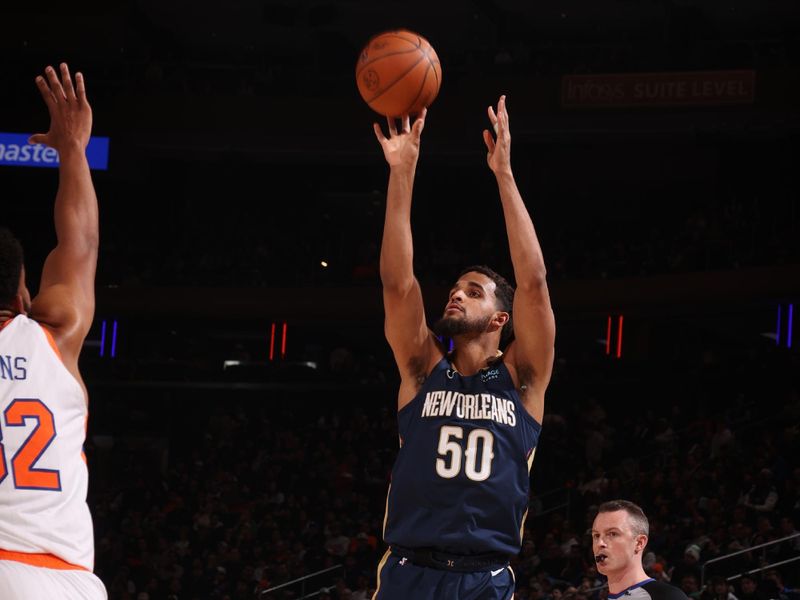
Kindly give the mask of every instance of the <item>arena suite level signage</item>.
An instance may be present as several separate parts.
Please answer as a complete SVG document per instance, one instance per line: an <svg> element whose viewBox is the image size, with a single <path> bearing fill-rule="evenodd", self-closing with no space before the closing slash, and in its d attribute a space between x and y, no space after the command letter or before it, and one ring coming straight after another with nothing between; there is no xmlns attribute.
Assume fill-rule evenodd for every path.
<svg viewBox="0 0 800 600"><path fill-rule="evenodd" d="M56 150L41 144L28 144L29 134L0 132L0 165L31 167L57 168L59 164L59 158ZM89 142L86 153L90 168L96 170L108 170L109 137L92 136Z"/></svg>
<svg viewBox="0 0 800 600"><path fill-rule="evenodd" d="M592 75L566 75L562 77L561 104L563 108L601 108L666 106L670 107L708 105L753 104L755 96L755 70L733 70L729 71L709 71L662 73L602 74Z"/></svg>

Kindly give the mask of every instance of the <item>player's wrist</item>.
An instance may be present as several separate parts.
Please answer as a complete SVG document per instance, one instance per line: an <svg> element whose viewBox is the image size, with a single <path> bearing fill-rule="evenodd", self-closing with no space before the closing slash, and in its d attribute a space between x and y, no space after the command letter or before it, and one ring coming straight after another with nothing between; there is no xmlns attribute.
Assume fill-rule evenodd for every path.
<svg viewBox="0 0 800 600"><path fill-rule="evenodd" d="M498 182L509 181L513 181L514 179L513 173L510 165L506 165L492 169L495 176Z"/></svg>
<svg viewBox="0 0 800 600"><path fill-rule="evenodd" d="M390 165L390 171L392 175L404 177L413 177L415 173L416 167L416 163L409 164L403 163L401 164L396 164Z"/></svg>
<svg viewBox="0 0 800 600"><path fill-rule="evenodd" d="M80 155L84 155L87 144L78 139L61 139L54 146L60 156L75 154Z"/></svg>

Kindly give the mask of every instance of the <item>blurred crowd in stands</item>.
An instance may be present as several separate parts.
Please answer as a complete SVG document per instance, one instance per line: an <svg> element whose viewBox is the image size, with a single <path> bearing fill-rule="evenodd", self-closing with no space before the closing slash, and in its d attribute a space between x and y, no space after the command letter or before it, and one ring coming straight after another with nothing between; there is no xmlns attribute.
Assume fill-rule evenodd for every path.
<svg viewBox="0 0 800 600"><path fill-rule="evenodd" d="M312 391L303 388L244 392L231 389L99 389L93 392L94 413L90 431L91 503L96 524L97 571L108 587L110 598L126 600L193 599L292 599L313 591L322 599L359 600L370 598L376 584L376 566L385 550L381 533L388 478L397 445L392 383L381 386L333 386ZM800 537L703 567L717 557L796 534L800 517L800 398L796 365L783 354L750 355L746 365L734 361L676 368L615 370L557 368L532 477L533 495L521 553L513 559L519 600L603 600L608 592L594 567L588 530L599 502L620 496L642 504L650 518L651 534L644 562L649 575L681 587L694 600L798 600L798 562L779 564L800 554ZM319 576L261 595L264 591L317 571L326 571Z"/></svg>
<svg viewBox="0 0 800 600"><path fill-rule="evenodd" d="M457 84L460 78L486 73L511 72L530 75L594 72L778 67L797 62L797 38L781 28L781 12L750 8L738 10L719 3L712 5L669 2L620 6L613 16L585 2L568 6L485 5L444 2L434 10L429 6L408 9L418 14L404 25L429 37L438 50L449 82ZM155 10L143 3L134 2L118 9L99 30L96 45L115 53L121 64L103 74L125 91L196 94L222 93L238 95L308 93L327 87L347 85L338 72L352 69L356 57L368 38L379 30L398 26L397 17L388 18L383 7L364 8L329 2L256 4L228 14L198 2L196 21L179 14L177 8ZM86 52L86 59L103 63L106 57ZM116 31L115 41L110 43L100 32ZM213 16L220 21L211 25L201 22ZM462 24L453 29L453 20Z"/></svg>
<svg viewBox="0 0 800 600"><path fill-rule="evenodd" d="M204 192L213 197L226 197L224 210L215 202L201 202L199 186L212 186L209 182L197 181L187 187L185 201L173 194L165 220L151 220L147 213L114 215L126 209L111 205L98 275L99 285L133 286L176 285L269 287L378 285L379 249L383 218L383 190L335 202L318 189L305 190L304 211L308 218L298 218L294 201L277 197L256 204L242 188L247 182ZM794 201L777 190L767 198L740 192L724 198L705 198L681 187L645 198L595 199L588 197L560 198L555 181L547 184L555 190L542 192L529 185L527 199L543 246L551 280L632 277L697 271L730 270L800 262L800 217ZM434 185L434 168L417 185L417 200L414 207L415 258L418 276L424 283L445 284L467 264L488 264L510 277L512 273L497 194L488 175L461 178L452 168ZM372 170L377 190L385 186L383 169ZM121 207L133 205L120 199Z"/></svg>
<svg viewBox="0 0 800 600"><path fill-rule="evenodd" d="M175 356L207 359L216 349L199 337L174 353L164 328L120 383L107 375L122 362L85 365L93 412L87 444L97 569L113 600L291 600L313 591L320 600L366 600L374 590L389 473L397 447L394 371L387 352L362 353L346 345L322 353L327 384L304 371L262 388L207 381L220 375L195 362L177 377ZM258 140L251 155L202 144L209 131L227 144L226 114L205 115L202 124L161 107L234 106L253 100L242 121L268 129L284 115L260 114L266 98L359 100L349 75L371 24L366 3L243 3L256 11L251 44L236 27L208 20L219 35L200 22L220 7L201 3L191 12L156 3L131 2L105 8L67 59L90 74L98 134L112 136L111 171L96 174L103 232L97 286L168 286L279 287L378 286L378 258L387 175L376 144L373 164L359 147L352 163L319 164L283 151L282 139ZM644 565L649 575L681 587L692 600L800 600L800 560L800 537L708 564L718 557L797 534L800 521L800 364L762 349L711 363L682 354L654 369L566 363L560 353L532 474L533 492L521 553L513 559L518 600L605 600L607 593L593 563L588 530L599 502L622 497L641 504L650 518L651 534ZM800 213L797 209L794 121L777 128L686 132L673 146L668 109L653 113L643 137L619 141L611 127L586 143L579 130L548 141L531 125L527 141L515 142L514 167L538 230L551 280L618 278L800 263ZM440 48L448 95L509 74L534 82L571 73L788 68L792 72L743 111L768 113L772 101L790 102L800 44L783 20L736 7L668 2L618 3L613 15L599 15L593 2L539 21L520 8L473 2L464 27L453 28L449 8L462 10L465 3L425 7L440 18ZM512 275L499 202L478 144L446 165L422 159L414 204L415 264L422 283L447 284L467 264L484 263ZM10 197L31 197L12 213L34 270L52 246L40 225L52 216L53 179L6 170ZM30 84L31 64L59 60L49 49L11 37L8 72ZM44 118L31 89L8 97L5 112L31 127ZM556 84L548 102L548 117L561 118ZM132 117L170 127L131 131ZM319 570L318 577L264 592ZM76 43L70 26L59 28ZM368 121L356 125L371 136Z"/></svg>

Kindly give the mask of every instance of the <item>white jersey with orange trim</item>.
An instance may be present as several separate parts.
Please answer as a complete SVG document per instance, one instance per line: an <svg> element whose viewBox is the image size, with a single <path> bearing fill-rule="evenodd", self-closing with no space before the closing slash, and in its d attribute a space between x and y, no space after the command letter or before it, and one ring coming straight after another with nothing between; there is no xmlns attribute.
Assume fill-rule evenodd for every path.
<svg viewBox="0 0 800 600"><path fill-rule="evenodd" d="M88 471L83 453L88 409L83 388L62 362L52 336L38 323L23 315L19 315L0 328L0 558L55 569L93 569L94 557L93 526L87 503Z"/></svg>
<svg viewBox="0 0 800 600"><path fill-rule="evenodd" d="M11 560L0 560L0 599L9 600L108 600L107 592L101 580L91 572L76 569L66 570L36 567Z"/></svg>

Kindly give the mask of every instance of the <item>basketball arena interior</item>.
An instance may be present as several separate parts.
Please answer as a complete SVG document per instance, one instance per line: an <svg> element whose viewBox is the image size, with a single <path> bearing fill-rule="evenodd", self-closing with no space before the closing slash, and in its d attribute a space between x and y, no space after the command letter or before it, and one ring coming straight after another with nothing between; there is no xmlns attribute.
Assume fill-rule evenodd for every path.
<svg viewBox="0 0 800 600"><path fill-rule="evenodd" d="M514 173L541 242L556 325L555 364L531 478L530 505L520 554L513 558L517 600L604 600L609 592L593 561L590 528L598 504L623 497L642 505L650 519L646 574L679 587L693 600L800 600L800 235L800 11L795 0L700 0L358 2L350 0L238 0L232 3L129 1L118 3L28 3L0 8L2 66L0 132L29 134L47 129L47 115L33 81L46 65L64 61L84 73L94 114L93 135L108 138L107 164L91 170L101 210L96 316L79 361L91 403L86 444L98 574L112 599L365 600L375 591L389 476L398 448L396 403L399 374L385 339L379 262L388 170L371 125L387 123L360 98L354 75L359 51L374 33L403 27L425 35L441 59L442 87L428 110L414 189L414 264L430 321L442 314L453 280L466 265L485 264L513 278L503 215L482 140L488 107L507 95ZM56 242L52 216L59 171L0 160L1 223L15 232L25 248L28 284L35 293L45 257Z"/></svg>

